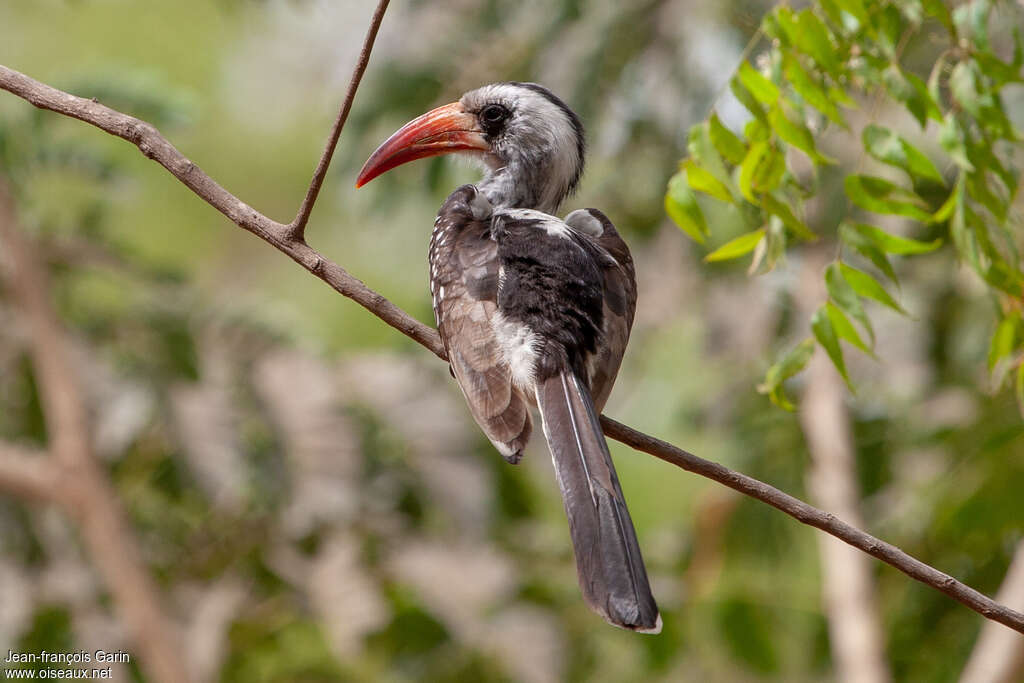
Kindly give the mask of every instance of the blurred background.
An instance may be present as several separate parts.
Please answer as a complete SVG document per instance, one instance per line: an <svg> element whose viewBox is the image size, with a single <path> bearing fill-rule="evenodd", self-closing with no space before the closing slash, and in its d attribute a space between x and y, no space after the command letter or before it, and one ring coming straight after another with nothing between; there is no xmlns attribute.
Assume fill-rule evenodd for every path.
<svg viewBox="0 0 1024 683"><path fill-rule="evenodd" d="M92 451L108 474L169 618L181 631L180 659L196 681L852 681L836 657L846 613L831 608L826 587L845 584L814 531L762 504L614 443L612 449L664 618L662 636L641 637L614 629L589 612L580 598L562 506L543 441L536 438L521 466L507 466L474 425L444 364L213 210L131 146L81 123L39 111L5 92L0 98L0 178L14 200L6 219L29 237L52 279L52 293L90 418ZM754 279L738 265L713 265L663 214L664 185L685 152L687 127L705 116L716 97L723 121L739 120L739 105L720 95L768 4L760 0L395 1L388 15L307 234L311 244L422 321L432 322L425 256L434 214L450 189L477 176L446 158L418 162L354 191L355 173L379 142L412 117L487 81L530 80L548 85L582 116L590 138L588 172L567 209L596 205L609 215L633 247L640 280L638 321L607 415L830 509L829 486L840 486L864 528L989 595L998 591L1024 533L1024 428L1010 390L993 390L984 363L995 317L983 287L946 252L899 262L906 319L880 308L872 312L882 358L848 357L859 391L851 396L822 367L796 379L791 394L817 400L795 415L774 407L755 387L776 353L806 335L806 315L820 302L814 253ZM195 0L141 4L127 0L3 0L0 4L0 64L152 122L184 153L230 191L273 219L289 221L304 192L345 88L373 7L371 2ZM58 508L0 492L0 651L127 650L133 662L112 667L119 680L148 680L128 630L74 522ZM950 681L961 679L984 619L873 560L866 563L866 637L878 647L861 680ZM8 285L0 289L0 441L43 451L50 443L27 324ZM844 448L835 481L807 445L819 405L832 405L840 422L824 439ZM13 269L0 242L0 272Z"/></svg>

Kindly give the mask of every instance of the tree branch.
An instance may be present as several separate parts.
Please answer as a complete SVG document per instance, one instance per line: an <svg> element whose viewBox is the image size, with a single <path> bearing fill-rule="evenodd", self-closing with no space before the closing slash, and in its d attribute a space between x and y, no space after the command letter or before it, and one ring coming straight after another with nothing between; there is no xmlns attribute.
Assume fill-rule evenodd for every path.
<svg viewBox="0 0 1024 683"><path fill-rule="evenodd" d="M436 331L415 320L395 305L291 234L290 228L264 216L228 192L177 151L152 125L89 100L73 96L0 65L0 88L26 100L38 107L81 120L135 144L143 154L157 161L201 198L242 228L248 230L287 255L343 295L354 300L383 321L427 348L443 360L446 356ZM1024 633L1024 614L998 604L986 596L912 557L895 547L845 523L835 517L757 480L683 451L672 445L602 416L602 425L607 436L687 470L711 479L775 507L798 520L828 533L902 571L909 576L946 594L986 617Z"/></svg>
<svg viewBox="0 0 1024 683"><path fill-rule="evenodd" d="M26 498L40 502L52 502L57 496L58 472L44 454L31 453L14 445L0 442L0 489L20 498Z"/></svg>
<svg viewBox="0 0 1024 683"><path fill-rule="evenodd" d="M328 169L341 133L351 108L357 90L368 63L375 39L390 0L380 0L373 16L368 30L344 100L328 139L327 144L315 171L306 195L294 220L288 227L290 236L295 239L304 240L304 230Z"/></svg>
<svg viewBox="0 0 1024 683"><path fill-rule="evenodd" d="M160 683L176 683L189 681L175 627L164 615L157 590L147 572L132 531L109 479L93 457L86 406L69 358L65 335L50 299L51 291L47 272L35 253L34 246L17 225L13 203L0 177L0 239L12 258L7 279L14 298L24 315L32 342L31 355L44 413L52 458L45 459L46 470L36 470L34 482L23 476L20 485L35 484L35 492L45 492L79 522L82 539L141 655L142 664L151 679ZM8 467L19 462L23 475L31 472L25 459L5 458Z"/></svg>
<svg viewBox="0 0 1024 683"><path fill-rule="evenodd" d="M911 577L942 592L989 619L999 622L1024 634L1024 614L997 603L983 594L911 556L898 548L850 525L830 513L825 512L758 480L682 450L673 445L602 416L601 423L606 435L632 447L661 459L683 469L713 480L778 509L803 523L819 529L894 567Z"/></svg>
<svg viewBox="0 0 1024 683"><path fill-rule="evenodd" d="M157 162L201 198L237 225L254 234L291 258L344 296L358 303L388 324L424 346L443 359L445 354L436 331L417 321L339 266L309 247L303 240L292 235L289 226L279 223L260 213L230 193L183 155L151 124L109 108L97 102L65 93L0 64L0 89L6 90L41 108L83 121L134 144L147 157Z"/></svg>

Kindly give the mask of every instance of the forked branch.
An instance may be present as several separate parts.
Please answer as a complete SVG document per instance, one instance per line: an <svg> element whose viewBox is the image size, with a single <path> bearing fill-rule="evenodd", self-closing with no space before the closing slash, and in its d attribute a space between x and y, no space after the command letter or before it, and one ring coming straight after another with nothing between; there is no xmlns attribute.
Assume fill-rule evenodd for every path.
<svg viewBox="0 0 1024 683"><path fill-rule="evenodd" d="M292 224L285 225L266 217L224 189L171 145L152 125L93 101L66 93L0 65L0 87L40 108L82 120L134 144L231 221L275 247L343 295L359 303L377 317L445 360L445 353L436 331L416 320L336 264L304 243L302 231L318 192L373 43L388 0L380 0L342 109L300 211ZM715 481L768 504L859 549L955 599L984 616L1024 633L1024 614L997 603L990 598L883 541L852 526L827 513L755 479L699 457L603 416L605 434L631 447L650 454L676 466Z"/></svg>

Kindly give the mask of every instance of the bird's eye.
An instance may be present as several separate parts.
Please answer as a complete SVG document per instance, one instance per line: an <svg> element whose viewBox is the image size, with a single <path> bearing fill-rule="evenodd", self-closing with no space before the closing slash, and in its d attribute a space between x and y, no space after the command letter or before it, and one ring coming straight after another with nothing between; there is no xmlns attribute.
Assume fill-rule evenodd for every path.
<svg viewBox="0 0 1024 683"><path fill-rule="evenodd" d="M486 124L497 124L506 119L509 113L505 107L497 104L491 104L483 108L480 112L480 119Z"/></svg>

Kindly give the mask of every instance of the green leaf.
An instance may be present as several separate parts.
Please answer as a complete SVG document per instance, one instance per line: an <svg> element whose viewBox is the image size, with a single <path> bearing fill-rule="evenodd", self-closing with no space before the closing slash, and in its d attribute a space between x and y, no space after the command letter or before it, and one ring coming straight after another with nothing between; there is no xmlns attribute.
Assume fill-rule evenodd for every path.
<svg viewBox="0 0 1024 683"><path fill-rule="evenodd" d="M836 161L827 157L818 152L813 136L803 122L792 121L783 110L782 106L773 106L769 112L769 123L780 139L804 152L818 164L832 164Z"/></svg>
<svg viewBox="0 0 1024 683"><path fill-rule="evenodd" d="M940 143L956 164L962 169L968 172L972 172L976 169L968 157L963 129L954 113L950 112L944 119L939 138Z"/></svg>
<svg viewBox="0 0 1024 683"><path fill-rule="evenodd" d="M763 158L768 154L770 148L766 142L755 142L750 147L740 167L738 183L741 192L748 201L759 206L759 201L757 197L753 186L755 173L758 167L762 162Z"/></svg>
<svg viewBox="0 0 1024 683"><path fill-rule="evenodd" d="M957 202L958 199L956 191L952 191L947 198L941 207L933 214L932 221L938 223L944 222L950 218Z"/></svg>
<svg viewBox="0 0 1024 683"><path fill-rule="evenodd" d="M676 174L670 179L664 203L666 212L679 227L698 243L704 244L706 237L709 233L704 216L688 183L684 171Z"/></svg>
<svg viewBox="0 0 1024 683"><path fill-rule="evenodd" d="M1021 73L1019 64L1005 63L992 53L978 51L973 54L980 67L982 72L992 80L994 90L998 90L1008 83L1016 83L1024 80Z"/></svg>
<svg viewBox="0 0 1024 683"><path fill-rule="evenodd" d="M717 114L712 113L709 122L709 136L714 146L725 159L734 164L740 164L746 156L747 148L740 138L722 124Z"/></svg>
<svg viewBox="0 0 1024 683"><path fill-rule="evenodd" d="M797 236L808 241L813 241L817 239L817 235L805 224L796 217L791 209L785 202L781 201L771 194L766 194L762 196L762 202L763 208L771 214L778 217L783 223L787 227Z"/></svg>
<svg viewBox="0 0 1024 683"><path fill-rule="evenodd" d="M859 223L851 224L852 228L866 237L881 248L884 252L901 255L918 254L930 252L941 246L942 239L938 238L930 242L925 242L909 238L900 237L884 231L872 225Z"/></svg>
<svg viewBox="0 0 1024 683"><path fill-rule="evenodd" d="M815 337L825 350L849 388L853 391L853 387L848 376L842 352L836 332L825 306L816 311L811 320L811 327Z"/></svg>
<svg viewBox="0 0 1024 683"><path fill-rule="evenodd" d="M967 175L966 186L969 196L980 204L987 208L996 219L1001 223L1005 222L1009 208L1008 201L998 196L990 189L985 174L976 173Z"/></svg>
<svg viewBox="0 0 1024 683"><path fill-rule="evenodd" d="M968 40L972 40L975 45L985 51L990 51L987 28L988 18L993 5L987 0L971 0L960 5L952 12L953 22L961 36Z"/></svg>
<svg viewBox="0 0 1024 683"><path fill-rule="evenodd" d="M925 14L941 22L954 38L956 37L956 31L954 27L951 13L944 0L922 0L922 4Z"/></svg>
<svg viewBox="0 0 1024 683"><path fill-rule="evenodd" d="M741 235L727 242L709 254L704 259L705 262L714 262L733 259L744 255L752 251L765 236L765 230L763 228Z"/></svg>
<svg viewBox="0 0 1024 683"><path fill-rule="evenodd" d="M786 5L779 5L772 14L772 15L779 28L783 31L784 36L780 36L780 40L786 44L795 46L799 46L798 40L800 31L798 25L796 16L791 8ZM801 53L806 51L801 48Z"/></svg>
<svg viewBox="0 0 1024 683"><path fill-rule="evenodd" d="M981 105L974 71L968 62L960 61L953 69L948 82L953 97L962 108L977 118L981 117Z"/></svg>
<svg viewBox="0 0 1024 683"><path fill-rule="evenodd" d="M1018 311L1013 311L1000 321L992 338L988 354L988 368L990 372L994 369L999 360L1007 356L1014 350L1022 317Z"/></svg>
<svg viewBox="0 0 1024 683"><path fill-rule="evenodd" d="M862 139L864 148L875 159L903 170L916 182L920 177L944 185L944 179L930 159L905 139L890 129L871 123L863 129Z"/></svg>
<svg viewBox="0 0 1024 683"><path fill-rule="evenodd" d="M837 0L819 0L818 5L825 14L826 18L831 21L833 25L841 29L840 34L845 36L847 32L846 29L851 29L855 31L857 27L852 25L857 23L850 20L842 14L842 10Z"/></svg>
<svg viewBox="0 0 1024 683"><path fill-rule="evenodd" d="M785 395L783 388L784 381L800 372L806 365L812 356L814 349L814 340L808 338L789 351L766 371L764 382L757 387L759 392L768 394L771 401L776 405L790 411L795 408Z"/></svg>
<svg viewBox="0 0 1024 683"><path fill-rule="evenodd" d="M742 62L738 71L737 76L743 85L754 97L759 103L768 105L773 104L779 99L780 92L777 86L755 69L746 61Z"/></svg>
<svg viewBox="0 0 1024 683"><path fill-rule="evenodd" d="M829 74L838 76L840 71L839 56L835 45L830 38L829 32L825 25L811 9L805 9L796 14L797 26L797 32L795 36L790 36L795 44L808 54Z"/></svg>
<svg viewBox="0 0 1024 683"><path fill-rule="evenodd" d="M707 170L699 166L692 160L688 160L684 165L689 186L694 190L698 191L725 202L731 203L734 199L727 187L716 178Z"/></svg>
<svg viewBox="0 0 1024 683"><path fill-rule="evenodd" d="M778 217L773 215L769 218L766 234L766 265L768 270L773 269L776 264L784 257L786 245L783 222Z"/></svg>
<svg viewBox="0 0 1024 683"><path fill-rule="evenodd" d="M819 83L812 75L805 70L795 55L787 53L784 59L784 73L787 80L804 101L819 111L831 121L845 128L847 127L846 122L832 98L830 98L823 84Z"/></svg>
<svg viewBox="0 0 1024 683"><path fill-rule="evenodd" d="M775 148L764 142L759 142L752 144L740 167L738 183L741 192L747 200L756 205L761 204L758 195L765 192L771 192L777 188L785 171L785 161L783 155Z"/></svg>
<svg viewBox="0 0 1024 683"><path fill-rule="evenodd" d="M980 275L983 271L980 260L980 253L974 232L967 227L967 214L969 210L964 201L965 184L962 180L958 183L955 191L959 196L950 223L950 233L959 256L967 262Z"/></svg>
<svg viewBox="0 0 1024 683"><path fill-rule="evenodd" d="M872 347L874 344L874 333L869 319L866 314L854 289L846 280L840 268L840 263L834 261L826 269L825 277L828 294L836 305L859 322L869 334ZM858 336L856 344L861 342Z"/></svg>
<svg viewBox="0 0 1024 683"><path fill-rule="evenodd" d="M737 99L750 113L755 119L767 123L767 117L765 111L756 98L746 87L742 82L737 75L730 80L730 90Z"/></svg>
<svg viewBox="0 0 1024 683"><path fill-rule="evenodd" d="M911 191L900 187L889 181L879 177L851 174L846 177L844 185L847 196L860 207L880 214L891 214L909 217L924 223L931 222L932 216L923 200Z"/></svg>
<svg viewBox="0 0 1024 683"><path fill-rule="evenodd" d="M712 141L710 136L708 123L702 122L691 127L688 134L687 149L693 162L712 175L715 180L724 185L729 182L730 176L722 159Z"/></svg>
<svg viewBox="0 0 1024 683"><path fill-rule="evenodd" d="M826 312L838 338L844 340L873 357L874 355L869 347L864 343L856 329L843 312L838 307L831 303L825 305Z"/></svg>
<svg viewBox="0 0 1024 683"><path fill-rule="evenodd" d="M1024 418L1024 361L1018 365L1016 374L1015 385L1015 395L1020 413Z"/></svg>
<svg viewBox="0 0 1024 683"><path fill-rule="evenodd" d="M841 9L854 17L861 26L866 26L869 22L868 13L861 0L837 0Z"/></svg>
<svg viewBox="0 0 1024 683"><path fill-rule="evenodd" d="M882 249L871 239L858 231L853 225L844 221L839 227L839 234L842 241L852 247L859 253L866 258L880 270L895 284L897 280L896 274Z"/></svg>
<svg viewBox="0 0 1024 683"><path fill-rule="evenodd" d="M882 80L885 87L892 97L903 103L918 122L923 129L929 117L941 122L942 113L929 92L927 84L914 74L901 70L896 64L892 64L882 72Z"/></svg>
<svg viewBox="0 0 1024 683"><path fill-rule="evenodd" d="M876 42L886 58L895 61L896 49L904 30L904 22L899 9L891 4L886 3L876 9L872 16L872 24L876 32L877 38Z"/></svg>
<svg viewBox="0 0 1024 683"><path fill-rule="evenodd" d="M840 269L843 276L850 286L858 295L872 299L887 306L904 315L909 315L871 275L845 264L841 264Z"/></svg>
<svg viewBox="0 0 1024 683"><path fill-rule="evenodd" d="M748 121L744 127L744 135L750 143L767 142L771 139L771 131L767 123L767 117L764 122L756 118Z"/></svg>

